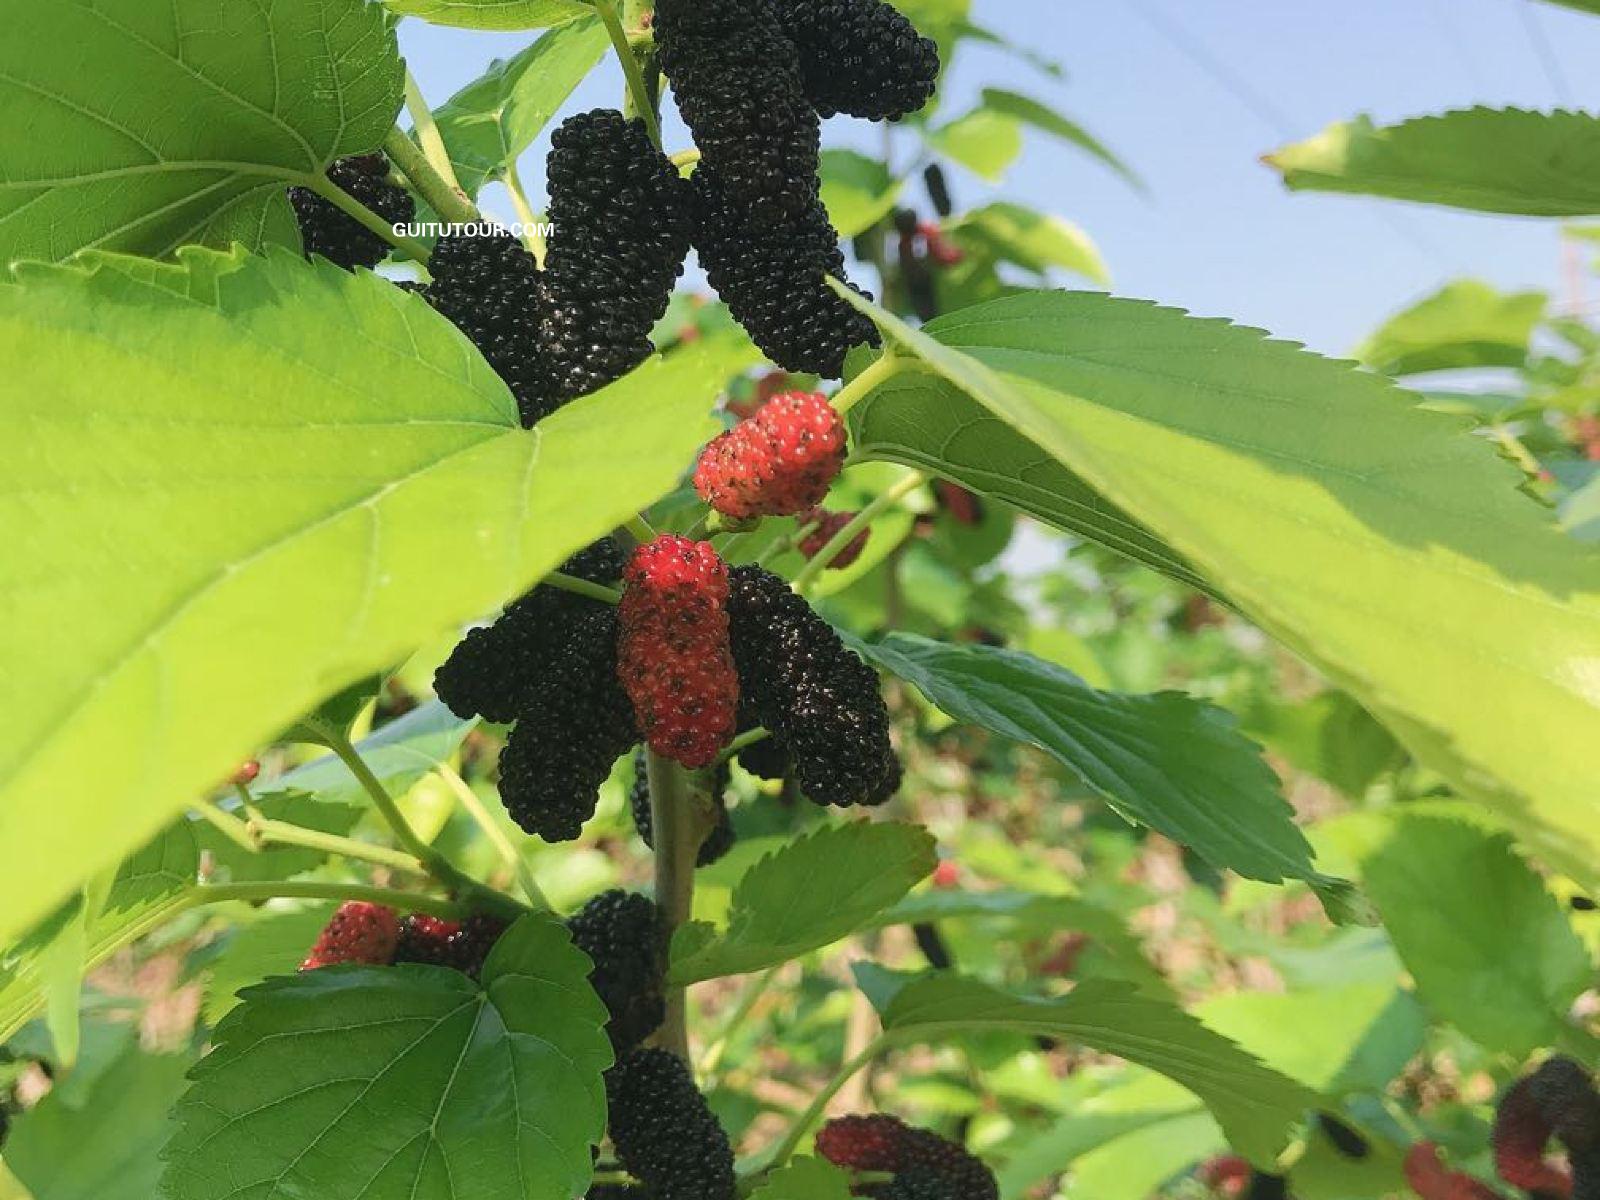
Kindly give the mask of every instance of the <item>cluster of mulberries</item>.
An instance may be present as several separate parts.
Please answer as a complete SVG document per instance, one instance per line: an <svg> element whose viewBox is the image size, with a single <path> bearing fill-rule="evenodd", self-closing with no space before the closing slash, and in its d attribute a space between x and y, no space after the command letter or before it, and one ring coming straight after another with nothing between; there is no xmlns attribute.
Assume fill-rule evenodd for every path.
<svg viewBox="0 0 1600 1200"><path fill-rule="evenodd" d="M822 117L844 114L870 120L897 120L922 108L932 96L940 68L938 48L932 40L921 36L908 18L882 0L772 0L781 23L798 50L806 95Z"/></svg>
<svg viewBox="0 0 1600 1200"><path fill-rule="evenodd" d="M708 766L733 736L740 686L729 644L728 569L709 544L674 535L664 535L638 547L624 572L625 589L619 610L620 629L616 674L633 706L638 726L653 751L693 769Z"/></svg>
<svg viewBox="0 0 1600 1200"><path fill-rule="evenodd" d="M708 444L699 457L693 479L697 492L715 511L735 519L799 513L820 503L843 466L848 445L843 420L821 393L791 392L771 398L752 415Z"/></svg>
<svg viewBox="0 0 1600 1200"><path fill-rule="evenodd" d="M390 251L389 242L310 189L297 186L287 189L300 231L306 257L320 256L345 269L372 268L385 259ZM409 222L415 215L415 202L407 190L387 180L388 161L381 153L342 158L328 168L327 177L337 186L389 223Z"/></svg>
<svg viewBox="0 0 1600 1200"><path fill-rule="evenodd" d="M816 508L800 515L799 522L801 528L810 527L810 531L798 542L798 550L810 560L823 551L836 535L843 531L858 514L851 511L833 511ZM841 550L828 565L829 569L843 569L854 564L864 550L870 537L870 527L864 527Z"/></svg>
<svg viewBox="0 0 1600 1200"><path fill-rule="evenodd" d="M470 632L436 674L434 684L439 697L459 716L515 723L500 759L500 795L509 813L520 827L549 841L573 840L594 813L600 788L617 760L639 739L629 700L618 684L618 617L613 606L543 584L509 606L491 626ZM621 573L626 555L614 541L603 539L563 564L563 572L598 584L613 581Z"/></svg>
<svg viewBox="0 0 1600 1200"><path fill-rule="evenodd" d="M669 160L651 144L642 123L609 109L574 115L554 132L548 163L551 220L555 227L543 272L518 241L503 231L470 226L449 232L438 242L428 265L434 279L423 294L469 337L514 394L524 424L530 426L568 401L620 378L651 354L650 330L665 310L688 250L691 220L688 187Z"/></svg>
<svg viewBox="0 0 1600 1200"><path fill-rule="evenodd" d="M1572 1197L1576 1200L1600 1200L1600 1093L1587 1070L1570 1058L1555 1055L1506 1091L1498 1106L1492 1136L1497 1173L1507 1182L1531 1192ZM1553 1137L1566 1152L1570 1172L1544 1159L1545 1147Z"/></svg>
<svg viewBox="0 0 1600 1200"><path fill-rule="evenodd" d="M353 901L341 904L319 936L299 969L307 971L340 964L387 965L402 963L419 963L448 967L476 978L496 941L508 926L504 920L485 914L473 914L460 923L419 913L403 916L384 905Z"/></svg>
<svg viewBox="0 0 1600 1200"><path fill-rule="evenodd" d="M411 914L401 922L400 936L392 960L395 964L412 963L449 967L475 979L479 976L491 950L509 925L503 919L485 914L475 914L460 922L442 919L424 914Z"/></svg>
<svg viewBox="0 0 1600 1200"><path fill-rule="evenodd" d="M736 1193L734 1159L729 1140L696 1086L687 1066L673 1054L649 1048L632 1053L607 1072L605 1081L612 1141L621 1165L644 1185L652 1200L732 1200Z"/></svg>
<svg viewBox="0 0 1600 1200"><path fill-rule="evenodd" d="M740 685L751 716L770 731L791 763L802 792L815 803L834 806L873 805L887 801L899 787L902 772L889 739L889 718L874 671L844 645L835 631L781 578L755 565L732 568L727 606Z"/></svg>
<svg viewBox="0 0 1600 1200"><path fill-rule="evenodd" d="M888 1172L895 1176L891 1184L876 1193L880 1200L998 1200L999 1190L994 1174L984 1164L959 1145L931 1132L911 1127L895 1116L853 1116L830 1121L816 1136L816 1152L836 1165L859 1171Z"/></svg>
<svg viewBox="0 0 1600 1200"><path fill-rule="evenodd" d="M718 821L699 848L696 865L703 867L719 861L734 845L736 836L725 799L731 776L731 766L725 761L717 764L710 781L709 790L718 810ZM653 822L649 783L643 749L636 751L634 761L634 780L630 795L630 806L636 829L641 839L648 848L654 849Z"/></svg>
<svg viewBox="0 0 1600 1200"><path fill-rule="evenodd" d="M646 896L617 889L597 895L567 922L574 944L594 962L589 981L609 1012L607 1032L619 1057L642 1043L664 1021L667 934L655 904Z"/></svg>
<svg viewBox="0 0 1600 1200"><path fill-rule="evenodd" d="M877 340L874 327L826 286L826 275L843 276L844 263L837 236L820 201L820 120L807 93L798 53L771 5L737 0L659 0L654 18L660 62L703 157L691 181L694 203L694 243L713 286L760 348L781 367L833 377L841 373L845 354L852 346Z"/></svg>
<svg viewBox="0 0 1600 1200"><path fill-rule="evenodd" d="M554 227L542 273L541 346L546 398L552 407L613 382L645 360L654 350L649 334L664 313L690 247L688 186L672 163L651 144L643 123L604 109L573 116L555 131L548 160L549 217Z"/></svg>

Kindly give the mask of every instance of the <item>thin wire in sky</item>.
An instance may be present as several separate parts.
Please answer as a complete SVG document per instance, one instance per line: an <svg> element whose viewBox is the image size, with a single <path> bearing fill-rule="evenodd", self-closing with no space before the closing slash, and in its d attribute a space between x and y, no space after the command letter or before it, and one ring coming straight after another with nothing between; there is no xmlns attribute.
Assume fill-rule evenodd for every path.
<svg viewBox="0 0 1600 1200"><path fill-rule="evenodd" d="M1566 75L1534 7L1534 0L1512 0L1524 30L1547 81L1559 102L1570 108L1573 104L1572 95Z"/></svg>
<svg viewBox="0 0 1600 1200"><path fill-rule="evenodd" d="M1186 28L1168 13L1146 0L1129 0L1132 7L1218 85L1271 129L1285 142L1295 141L1303 132L1286 112L1218 58ZM1442 270L1451 269L1436 245L1420 235L1386 206L1379 204L1371 210L1392 232Z"/></svg>

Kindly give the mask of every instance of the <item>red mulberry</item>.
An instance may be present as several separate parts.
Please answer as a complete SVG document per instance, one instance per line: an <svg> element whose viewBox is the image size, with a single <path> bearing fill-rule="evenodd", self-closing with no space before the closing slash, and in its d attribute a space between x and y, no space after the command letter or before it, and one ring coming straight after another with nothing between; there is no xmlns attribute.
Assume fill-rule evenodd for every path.
<svg viewBox="0 0 1600 1200"><path fill-rule="evenodd" d="M837 1165L860 1171L888 1172L897 1176L896 1182L908 1175L912 1178L907 1188L896 1194L906 1198L941 1197L941 1192L929 1190L936 1180L946 1186L955 1185L954 1194L965 1200L998 1200L999 1190L994 1176L988 1167L957 1144L930 1132L909 1126L895 1116L881 1115L845 1117L828 1122L817 1135L816 1146L819 1155Z"/></svg>
<svg viewBox="0 0 1600 1200"><path fill-rule="evenodd" d="M651 1049L634 1052L607 1072L605 1081L612 1141L622 1166L645 1185L654 1200L732 1200L736 1194L733 1153L726 1134L711 1112L683 1061L669 1052Z"/></svg>
<svg viewBox="0 0 1600 1200"><path fill-rule="evenodd" d="M310 189L296 186L287 190L298 223L306 257L320 256L347 270L359 267L372 268L384 260L392 249L389 242ZM405 189L387 181L388 163L382 153L340 159L327 169L328 179L391 225L411 221L415 215L415 201Z"/></svg>
<svg viewBox="0 0 1600 1200"><path fill-rule="evenodd" d="M883 0L773 0L781 23L797 48L807 96L823 118L842 113L869 120L897 120L922 108L933 95L941 64L936 43L920 35L909 19Z"/></svg>
<svg viewBox="0 0 1600 1200"><path fill-rule="evenodd" d="M349 901L341 905L324 928L301 965L302 972L339 964L385 965L390 962L400 935L400 920L396 911L384 906L365 902Z"/></svg>
<svg viewBox="0 0 1600 1200"><path fill-rule="evenodd" d="M1424 1200L1502 1200L1498 1192L1470 1175L1446 1167L1436 1144L1429 1141L1419 1141L1411 1146L1404 1160L1404 1173L1410 1187Z"/></svg>
<svg viewBox="0 0 1600 1200"><path fill-rule="evenodd" d="M844 646L837 633L779 577L756 566L733 567L728 605L734 655L750 710L790 755L801 790L814 803L833 806L870 805L885 802L899 786L902 771L890 743L888 715L875 672Z"/></svg>
<svg viewBox="0 0 1600 1200"><path fill-rule="evenodd" d="M753 415L713 440L701 453L694 476L695 489L718 513L737 519L798 513L819 503L842 468L847 450L847 437L842 419L821 393L792 392L772 398Z"/></svg>
<svg viewBox="0 0 1600 1200"><path fill-rule="evenodd" d="M626 586L620 609L621 634L617 670L643 734L654 751L693 769L708 765L733 736L739 685L729 644L727 568L709 544L667 534L637 548L624 576Z"/></svg>
<svg viewBox="0 0 1600 1200"><path fill-rule="evenodd" d="M596 896L567 922L575 945L594 962L589 981L611 1015L606 1028L617 1055L624 1055L653 1033L665 1019L666 931L655 903L644 895L614 889Z"/></svg>

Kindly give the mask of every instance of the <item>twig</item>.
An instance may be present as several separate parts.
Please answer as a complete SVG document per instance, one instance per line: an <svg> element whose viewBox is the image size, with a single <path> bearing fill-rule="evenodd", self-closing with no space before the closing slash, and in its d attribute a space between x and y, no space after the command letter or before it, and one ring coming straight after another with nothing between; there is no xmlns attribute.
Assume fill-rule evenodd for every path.
<svg viewBox="0 0 1600 1200"><path fill-rule="evenodd" d="M621 20L615 0L594 0L595 7L601 18L622 66L632 104L638 116L644 120L651 141L659 149L662 143L660 126L651 94Z"/></svg>
<svg viewBox="0 0 1600 1200"><path fill-rule="evenodd" d="M655 896L669 939L674 931L688 921L692 910L695 865L699 847L694 812L683 772L677 765L649 750L646 759L654 840ZM666 1018L656 1036L659 1045L688 1062L686 987L670 986L666 999Z"/></svg>
<svg viewBox="0 0 1600 1200"><path fill-rule="evenodd" d="M444 219L451 222L468 224L482 221L481 214L461 190L451 185L436 171L420 149L405 132L395 126L385 138L383 148L395 165L435 211Z"/></svg>
<svg viewBox="0 0 1600 1200"><path fill-rule="evenodd" d="M448 151L433 115L411 71L406 69L404 85L405 104L413 122L418 141L428 161L443 181L456 191L464 195Z"/></svg>
<svg viewBox="0 0 1600 1200"><path fill-rule="evenodd" d="M463 808L486 836L504 862L511 870L525 894L535 906L546 911L551 910L551 905L539 886L528 864L476 794L459 773L446 764L440 764L435 771L451 790Z"/></svg>
<svg viewBox="0 0 1600 1200"><path fill-rule="evenodd" d="M612 605L620 604L622 594L618 589L586 580L557 571L553 571L544 576L541 581L554 587Z"/></svg>

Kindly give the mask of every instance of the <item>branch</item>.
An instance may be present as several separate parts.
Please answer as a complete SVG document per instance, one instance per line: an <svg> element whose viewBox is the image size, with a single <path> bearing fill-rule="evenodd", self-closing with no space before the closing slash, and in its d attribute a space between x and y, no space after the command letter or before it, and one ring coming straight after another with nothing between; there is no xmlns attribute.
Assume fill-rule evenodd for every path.
<svg viewBox="0 0 1600 1200"><path fill-rule="evenodd" d="M417 145L399 127L393 127L382 145L390 159L441 218L454 223L475 223L482 220L481 214L461 190L450 185L432 166Z"/></svg>
<svg viewBox="0 0 1600 1200"><path fill-rule="evenodd" d="M593 0L619 59L625 76L632 106L638 116L644 121L652 143L659 149L662 143L661 132L653 98L621 20L615 0Z"/></svg>
<svg viewBox="0 0 1600 1200"><path fill-rule="evenodd" d="M677 765L649 750L646 757L654 840L655 896L669 942L673 933L690 919L692 908L695 866L699 848L699 836L684 773ZM679 986L668 988L666 1018L657 1035L659 1045L688 1062L686 988Z"/></svg>
<svg viewBox="0 0 1600 1200"><path fill-rule="evenodd" d="M406 108L412 119L418 141L428 161L442 180L457 192L464 194L454 170L450 156L432 112L411 72L407 67L404 84Z"/></svg>

